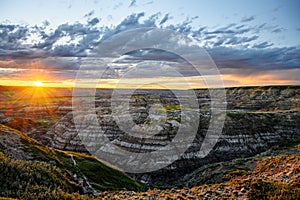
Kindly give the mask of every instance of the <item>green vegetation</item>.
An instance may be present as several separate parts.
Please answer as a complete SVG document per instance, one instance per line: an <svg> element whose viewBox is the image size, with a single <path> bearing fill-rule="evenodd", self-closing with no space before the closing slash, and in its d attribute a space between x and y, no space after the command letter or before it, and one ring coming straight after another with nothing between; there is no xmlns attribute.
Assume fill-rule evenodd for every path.
<svg viewBox="0 0 300 200"><path fill-rule="evenodd" d="M213 199L217 196L226 199L293 199L300 199L300 154L300 147L299 140L295 140L295 141L273 147L267 152L253 157L236 159L231 161L216 163L203 166L192 173L179 180L180 183L179 188L184 188L177 192L183 192L185 187L189 187L191 191L195 190L200 191L204 194L198 197L203 198L207 195ZM160 189L171 189L170 185L166 186L162 184L158 184Z"/></svg>
<svg viewBox="0 0 300 200"><path fill-rule="evenodd" d="M229 174L227 175L234 176L242 176L250 174L249 172L245 170L235 169L235 170L227 172Z"/></svg>
<svg viewBox="0 0 300 200"><path fill-rule="evenodd" d="M86 176L91 183L92 186L96 189L101 191L108 190L115 190L128 189L137 191L142 189L143 185L125 175L121 172L115 169L113 169L107 166L100 162L95 162L95 158L94 157L84 156L84 157L79 154L75 154L74 157L78 165L78 167L82 173Z"/></svg>
<svg viewBox="0 0 300 200"><path fill-rule="evenodd" d="M0 189L0 196L25 199L82 199L87 198L79 195L84 193L83 183L74 178L75 173L78 178L85 177L94 189L98 191L120 190L125 189L139 191L144 190L145 186L129 177L118 170L110 167L104 164L94 157L82 154L56 150L45 146L33 139L18 131L0 124L0 134L5 134L6 139L20 137L17 151L21 151L30 157L31 160L10 158L5 154L5 145L0 145L0 177L1 182ZM71 154L78 165L74 165Z"/></svg>
<svg viewBox="0 0 300 200"><path fill-rule="evenodd" d="M227 178L223 182L212 184L199 184L192 186L181 186L177 187L174 183L172 187L163 183L159 183L156 188L143 192L119 191L99 193L98 198L101 199L182 199L248 199L252 200L261 199L268 199L275 200L279 199L284 200L296 200L300 199L300 175L299 171L300 167L299 144L290 151L298 149L298 153L295 155L281 155L272 157L266 156L265 158L255 159L256 157L234 160L224 168L222 163L211 165L204 171L200 171L200 174L193 174L192 179L201 179L204 174L208 175L211 171L211 177L216 177L224 171ZM228 167L235 168L232 170L228 170ZM251 167L249 164L255 164ZM282 151L283 154L287 151ZM218 174L215 176L212 174Z"/></svg>
<svg viewBox="0 0 300 200"><path fill-rule="evenodd" d="M152 186L152 188L168 189L173 187L176 185L180 188L185 187L189 187L189 188L206 184L211 184L230 183L230 179L239 178L239 183L243 182L243 179L253 175L255 177L259 176L266 177L273 176L274 172L279 168L284 171L290 170L294 170L292 174L295 174L295 177L290 177L295 179L297 173L300 175L299 171L297 172L297 167L298 165L300 170L300 159L299 152L300 148L299 141L295 140L294 142L286 143L287 146L281 145L271 148L268 154L263 154L252 157L235 159L231 161L222 162L218 163L214 163L202 166L190 174L185 176L176 183L172 183L171 185L167 185L162 183ZM290 164L293 168L289 167Z"/></svg>
<svg viewBox="0 0 300 200"><path fill-rule="evenodd" d="M257 179L252 181L250 187L251 189L248 197L249 197L250 200L252 199L254 200L258 199L279 200L295 200L300 199L300 190L299 185L287 184L289 183L282 182L278 182L266 180Z"/></svg>
<svg viewBox="0 0 300 200"><path fill-rule="evenodd" d="M0 196L13 197L19 197L21 198L27 195L26 193L31 193L31 191L39 191L39 193L46 193L47 191L60 188L64 191L68 192L72 192L79 191L80 187L76 183L72 182L60 168L51 165L45 162L28 161L18 160L14 160L7 157L0 151L0 175L1 183L0 192Z"/></svg>
<svg viewBox="0 0 300 200"><path fill-rule="evenodd" d="M166 111L170 111L179 110L181 109L180 105L176 104L171 104L169 105L165 105L164 107Z"/></svg>
<svg viewBox="0 0 300 200"><path fill-rule="evenodd" d="M233 111L229 111L225 113L227 114L226 115L234 119L241 119L245 118L245 113L243 112Z"/></svg>
<svg viewBox="0 0 300 200"><path fill-rule="evenodd" d="M172 120L176 121L180 123L181 122L181 118L179 117L169 117L165 120L169 121L173 121Z"/></svg>

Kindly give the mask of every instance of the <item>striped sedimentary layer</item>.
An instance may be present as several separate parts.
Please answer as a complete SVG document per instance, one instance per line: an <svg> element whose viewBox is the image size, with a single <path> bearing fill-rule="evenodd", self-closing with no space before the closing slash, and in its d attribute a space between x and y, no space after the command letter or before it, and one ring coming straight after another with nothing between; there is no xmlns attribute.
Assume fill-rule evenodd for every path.
<svg viewBox="0 0 300 200"><path fill-rule="evenodd" d="M175 181L179 177L191 171L204 164L233 159L233 158L250 156L266 150L272 146L300 138L300 87L260 87L232 88L226 89L226 101L222 100L227 103L226 118L222 132L211 134L216 138L220 135L218 141L208 155L204 157L200 150L207 133L211 117L211 100L209 90L196 90L200 110L195 111L191 108L181 107L180 103L173 93L165 91L141 91L132 96L129 105L130 109L126 112L114 114L111 106L110 95L96 97L95 104L96 109L91 112L75 113L71 111L63 117L43 136L42 141L49 146L60 149L88 153L95 153L102 145L97 135L102 134L108 139L110 143L130 153L146 153L158 151L172 143L178 133L179 129L188 136L193 132L194 124L183 124L182 120L184 109L189 110L189 117L199 117L197 132L192 143L188 144L184 141L176 144L176 149L188 149L176 161L160 170L154 172L138 174L131 174L136 178L151 183ZM118 124L115 116L125 119L131 117L137 126L130 129L129 133L128 128ZM82 131L78 131L78 124L81 120L86 127L79 127ZM77 128L74 123L74 115L77 122ZM187 95L182 101L188 101ZM110 152L109 148L101 150ZM168 154L171 161L173 155ZM169 162L167 157L164 162ZM163 106L154 106L159 104ZM141 134L145 134L143 138Z"/></svg>

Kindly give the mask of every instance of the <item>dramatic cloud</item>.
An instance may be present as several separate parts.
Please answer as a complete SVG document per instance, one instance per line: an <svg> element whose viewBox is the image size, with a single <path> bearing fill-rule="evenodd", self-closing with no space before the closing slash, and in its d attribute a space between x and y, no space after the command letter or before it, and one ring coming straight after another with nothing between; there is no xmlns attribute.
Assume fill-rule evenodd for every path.
<svg viewBox="0 0 300 200"><path fill-rule="evenodd" d="M0 44L0 48L3 49L17 49L22 42L23 41L25 40L29 33L29 31L27 27L26 26L14 25L9 25L1 24L0 27L1 32L0 33L0 39L1 37Z"/></svg>
<svg viewBox="0 0 300 200"><path fill-rule="evenodd" d="M241 69L247 69L246 73L250 71L254 72L258 72L262 70L269 70L280 69L284 70L291 69L300 69L299 62L300 64L300 48L291 47L289 48L277 48L259 49L255 49L241 50L232 48L220 47L216 48L208 49L208 51L220 69L224 68Z"/></svg>
<svg viewBox="0 0 300 200"><path fill-rule="evenodd" d="M58 75L60 70L65 72L60 75L69 78L74 78L75 73L79 68L81 62L87 56L101 43L118 33L138 28L151 27L156 27L169 29L192 37L198 41L200 46L207 50L223 74L250 74L260 73L264 71L293 69L296 70L300 68L300 47L276 47L272 41L265 41L260 33L264 31L268 31L279 34L286 30L282 28L264 23L259 25L251 25L248 22L255 20L254 16L247 17L243 18L239 24L234 23L219 27L201 27L194 29L192 25L194 18L189 18L177 24L172 24L168 23L172 17L170 14L165 14L157 13L147 18L144 12L132 14L128 16L116 26L110 27L101 25L101 19L93 16L94 10L85 15L86 23L81 23L77 22L72 24L66 23L60 25L53 30L49 29L49 21L44 21L43 25L31 27L26 25L0 24L0 68L7 69L32 69L38 65L39 69L54 71ZM111 62L110 76L118 76L117 74L123 73L135 64L143 61L160 60L168 62L176 63L177 70L187 76L194 76L192 70L185 60L171 53L160 50L147 49L143 49L127 53L118 59ZM135 5L137 1L133 0L129 6L131 7ZM87 71L86 78L88 78L93 71ZM154 40L160 41L161 39L158 34ZM4 74L10 76L10 74L7 70ZM93 67L88 70L94 70ZM2 72L0 76L4 76Z"/></svg>

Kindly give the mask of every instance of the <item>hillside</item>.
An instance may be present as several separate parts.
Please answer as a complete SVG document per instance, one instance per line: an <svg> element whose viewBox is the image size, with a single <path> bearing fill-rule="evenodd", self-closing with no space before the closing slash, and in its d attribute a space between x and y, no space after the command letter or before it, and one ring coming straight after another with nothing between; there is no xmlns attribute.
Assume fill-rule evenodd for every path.
<svg viewBox="0 0 300 200"><path fill-rule="evenodd" d="M300 199L300 141L277 146L257 156L243 159L237 159L230 161L206 165L179 180L176 187L173 185L157 185L156 187L145 192L124 191L118 192L103 192L98 195L98 199L151 199L199 199L244 199L255 200L259 199L288 200L296 200Z"/></svg>
<svg viewBox="0 0 300 200"><path fill-rule="evenodd" d="M145 187L120 172L107 166L90 156L52 149L44 146L20 132L0 124L0 177L1 181L0 190L0 196L27 199L104 199L194 199L285 199L300 199L300 141L295 141L274 147L263 153L253 157L236 159L229 161L205 165L182 178L175 184L171 185L159 184L144 192L137 192Z"/></svg>
<svg viewBox="0 0 300 200"><path fill-rule="evenodd" d="M0 196L4 197L33 198L39 197L42 199L53 197L60 199L66 197L70 197L78 198L79 194L89 194L95 195L100 191L119 190L126 189L139 191L143 189L143 185L132 179L126 175L114 168L109 167L93 157L82 154L56 150L45 146L33 139L18 131L0 124L0 178L1 182L0 189Z"/></svg>

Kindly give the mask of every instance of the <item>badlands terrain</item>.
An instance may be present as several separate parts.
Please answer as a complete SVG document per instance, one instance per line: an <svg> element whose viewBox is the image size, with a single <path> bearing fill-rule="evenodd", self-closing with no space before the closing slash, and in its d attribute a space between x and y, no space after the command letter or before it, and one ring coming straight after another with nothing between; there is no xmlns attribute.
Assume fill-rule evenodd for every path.
<svg viewBox="0 0 300 200"><path fill-rule="evenodd" d="M34 87L0 87L0 157L1 177L0 196L5 197L27 199L39 197L41 199L104 199L214 199L299 199L300 193L299 189L300 179L299 163L300 115L300 86L266 86L262 87L226 88L226 99L218 100L226 105L224 126L217 142L207 156L201 157L198 153L207 134L212 114L211 105L214 100L210 98L209 90L202 89L195 90L199 107L195 113L199 119L195 137L188 149L176 161L160 170L142 173L125 173L103 160L94 157L82 142L75 125L71 89ZM160 131L151 137L141 139L124 133L112 117L111 100L111 89L97 89L95 97L95 115L106 137L115 145L127 151L137 153L153 152L171 143L175 137L182 121L184 109L194 110L182 106L172 91L164 90L137 90L130 98L128 114L132 116L134 122L141 127L151 124L151 119L155 118L154 128L161 127ZM92 125L85 128L87 132L94 132L96 127ZM158 102L163 106L156 108L152 105ZM161 111L150 114L153 108ZM90 142L89 146L97 146L96 142Z"/></svg>

